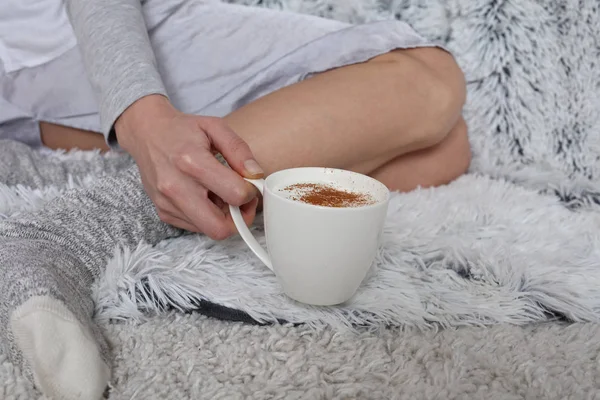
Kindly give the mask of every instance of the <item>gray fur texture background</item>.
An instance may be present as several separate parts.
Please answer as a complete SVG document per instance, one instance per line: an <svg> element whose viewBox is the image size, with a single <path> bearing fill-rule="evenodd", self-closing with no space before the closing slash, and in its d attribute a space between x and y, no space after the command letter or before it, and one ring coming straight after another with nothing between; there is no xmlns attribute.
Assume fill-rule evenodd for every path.
<svg viewBox="0 0 600 400"><path fill-rule="evenodd" d="M237 239L217 244L199 236L177 239L152 249L142 243L137 249L118 251L96 290L98 316L114 345L118 378L110 398L502 398L600 398L597 383L598 325L586 324L565 325L555 322L523 327L511 326L551 320L598 322L600 315L600 211L599 165L600 91L600 10L597 2L568 0L411 0L246 0L243 4L286 9L359 23L393 17L407 21L421 33L446 45L455 55L467 76L469 95L465 116L470 127L474 157L471 173L447 187L393 196L384 244L376 268L352 304L345 309L317 310L292 304L280 294L273 279ZM191 309L199 298L241 310L267 323L278 318L309 323L302 328L286 326L257 327L164 313L168 307ZM66 188L50 187L37 191L0 185L0 213L7 216L40 206ZM6 384L0 389L0 398L35 398L35 393L8 363L1 364L0 376ZM342 328L356 322L367 322L376 332L351 333ZM96 175L83 174L71 180L70 186L86 185ZM439 326L467 328L420 332L407 326L425 328ZM110 319L142 322L139 326L107 323ZM403 325L405 329L381 330L384 324ZM495 325L483 330L478 325Z"/></svg>
<svg viewBox="0 0 600 400"><path fill-rule="evenodd" d="M600 115L596 110L600 104L599 40L600 19L595 2L555 1L430 0L424 1L327 0L319 1L246 0L243 4L296 11L359 23L394 17L412 24L419 32L449 47L465 72L468 83L468 100L464 115L470 127L474 159L470 174L445 187L393 196L383 245L373 272L354 299L345 306L328 309L304 307L286 299L275 280L238 238L217 244L201 236L178 239L154 248L141 244L136 250L117 252L97 290L98 318L143 320L168 308L191 309L200 299L239 310L264 323L280 320L341 327L359 323L376 328L384 325L428 327L437 326L487 325L506 322L519 324L558 318L576 321L598 321L600 306L599 187Z"/></svg>
<svg viewBox="0 0 600 400"><path fill-rule="evenodd" d="M523 327L500 325L488 328L464 328L439 332L428 332L387 330L376 335L365 332L359 335L341 333L329 328L318 329L284 326L259 327L207 319L196 314L188 315L173 314L153 318L141 325L105 324L106 333L114 348L115 370L109 400L186 400L190 399L225 400L235 399L280 400L350 399L379 400L450 399L471 400L572 399L600 399L598 356L600 350L600 326L591 324L562 325L554 323ZM42 400L39 395L0 353L0 397L4 400Z"/></svg>

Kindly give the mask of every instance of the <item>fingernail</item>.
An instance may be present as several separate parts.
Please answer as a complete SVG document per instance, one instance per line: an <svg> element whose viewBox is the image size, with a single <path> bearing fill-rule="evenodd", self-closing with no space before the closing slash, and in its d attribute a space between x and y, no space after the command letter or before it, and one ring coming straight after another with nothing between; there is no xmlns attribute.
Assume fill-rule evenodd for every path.
<svg viewBox="0 0 600 400"><path fill-rule="evenodd" d="M262 176L264 173L263 169L262 169L256 161L252 159L251 159L244 162L244 167L245 169L250 175L255 176Z"/></svg>

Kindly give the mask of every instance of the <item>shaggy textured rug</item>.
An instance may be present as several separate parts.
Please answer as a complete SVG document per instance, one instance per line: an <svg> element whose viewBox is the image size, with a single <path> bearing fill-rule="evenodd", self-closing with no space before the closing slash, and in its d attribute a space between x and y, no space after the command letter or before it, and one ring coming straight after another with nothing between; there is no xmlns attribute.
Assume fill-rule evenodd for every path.
<svg viewBox="0 0 600 400"><path fill-rule="evenodd" d="M264 0L245 3L270 7L276 7L358 22L394 17L410 22L423 34L446 45L454 53L465 72L468 83L468 103L464 114L470 127L474 158L471 173L447 187L398 195L392 199L383 247L371 274L353 300L339 308L316 308L299 305L285 298L275 280L238 238L219 244L200 236L174 240L154 248L142 244L136 250L117 253L97 291L100 319L143 319L145 315L169 309L203 309L203 301L242 311L261 323L280 320L339 326L357 324L369 325L456 326L506 322L518 324L558 317L576 321L597 321L600 316L599 173L600 141L600 69L597 65L600 53L600 13L595 2L521 0L517 2L488 0L420 1L298 1Z"/></svg>
<svg viewBox="0 0 600 400"><path fill-rule="evenodd" d="M427 36L444 44L455 54L468 80L468 102L464 114L470 127L474 158L471 173L445 187L395 195L392 199L382 247L375 266L355 297L344 306L328 308L309 307L293 302L283 294L275 278L237 238L217 243L199 235L175 239L154 247L142 243L135 249L118 249L95 293L99 320L140 320L170 309L194 310L229 318L250 318L259 322L285 321L330 326L450 326L493 324L503 322L519 324L559 317L575 321L598 321L600 314L599 180L598 175L600 114L594 111L600 103L600 69L595 67L600 53L600 15L593 3L558 1L394 1L261 1L247 4L277 7L360 23L391 17L406 20ZM0 213L9 216L22 210L38 207L65 188L52 187L38 191L6 187L0 188ZM70 187L92 181L101 171L86 175L84 167ZM57 156L93 159L96 154ZM255 228L262 235L259 219Z"/></svg>
<svg viewBox="0 0 600 400"><path fill-rule="evenodd" d="M599 399L600 390L598 355L600 351L600 324L576 324L565 326L555 323L524 327L501 325L488 328L462 328L457 331L450 329L437 333L387 330L375 335L368 333L356 335L337 332L331 329L279 326L259 327L204 318L196 314L160 316L139 325L110 324L106 326L107 335L113 344L115 365L113 385L109 400L237 400L241 399L298 400L332 399L341 400L412 400L419 399L452 400L516 400L529 399L564 400ZM28 382L0 356L0 400L41 400Z"/></svg>
<svg viewBox="0 0 600 400"><path fill-rule="evenodd" d="M600 10L595 2L573 1L423 0L247 0L244 4L295 10L358 23L393 17L409 22L424 35L447 45L467 74L469 96L465 116L470 127L474 159L470 174L445 187L394 196L378 262L356 297L344 307L327 309L301 306L285 299L274 279L237 238L219 244L198 236L176 239L152 248L142 243L137 249L117 251L97 289L98 319L105 324L109 319L146 322L142 326L105 325L117 348L117 381L113 398L158 398L157 393L168 393L167 398L235 398L254 387L258 398L302 398L302 390L314 390L315 398L435 398L476 398L490 393L507 398L560 398L597 393L593 377L598 373L595 358L598 351L596 326L576 325L566 328L557 324L536 328L496 327L484 331L473 328L422 335L408 327L483 325L503 323L519 324L560 318L572 321L598 321L600 314L600 179L600 112L600 68ZM37 208L66 189L54 187L36 191L0 186L0 214L7 216L25 209ZM194 316L170 317L163 315L170 307L267 322L283 319L320 328L256 327L219 323ZM32 393L8 365L3 363L0 378L13 379L4 387L5 398ZM385 325L404 326L407 332L380 330L377 335L347 336L336 329L358 323L376 328ZM74 179L69 186L80 186L96 178L93 174Z"/></svg>

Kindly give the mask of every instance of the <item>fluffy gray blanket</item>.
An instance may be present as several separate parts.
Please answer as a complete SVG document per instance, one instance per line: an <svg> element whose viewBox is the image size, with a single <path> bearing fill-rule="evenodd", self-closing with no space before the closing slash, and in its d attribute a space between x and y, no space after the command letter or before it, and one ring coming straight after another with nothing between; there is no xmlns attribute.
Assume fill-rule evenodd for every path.
<svg viewBox="0 0 600 400"><path fill-rule="evenodd" d="M136 249L118 249L96 289L98 319L142 319L170 308L214 312L214 304L238 310L260 322L283 320L317 325L350 326L358 324L374 328L385 325L428 327L492 324L503 322L519 324L556 318L596 322L600 316L600 181L598 177L600 150L600 70L596 65L600 59L600 10L595 2L548 0L448 0L313 0L249 0L233 2L292 10L355 22L387 18L404 19L425 35L446 45L455 54L467 77L469 94L465 114L470 129L474 158L470 174L445 187L393 196L383 244L373 271L353 300L339 308L314 308L293 303L283 295L273 276L261 265L238 238L217 244L202 236L179 238L153 248L143 243ZM60 187L34 191L23 188L0 187L0 212L6 215L39 206L65 189ZM84 185L96 177L93 173L85 179L74 181L71 186ZM95 155L70 154L65 157L99 157Z"/></svg>

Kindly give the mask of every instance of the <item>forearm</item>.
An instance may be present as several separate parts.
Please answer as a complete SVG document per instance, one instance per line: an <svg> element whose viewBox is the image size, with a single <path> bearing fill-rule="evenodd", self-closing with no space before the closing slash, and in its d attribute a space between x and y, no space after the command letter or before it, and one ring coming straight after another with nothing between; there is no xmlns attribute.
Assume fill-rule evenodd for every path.
<svg viewBox="0 0 600 400"><path fill-rule="evenodd" d="M139 0L66 0L70 19L77 37L89 79L97 95L101 120L102 131L112 143L115 139L114 128L115 122L129 106L142 97L153 94L166 95L166 91L158 71L154 54L150 43Z"/></svg>

